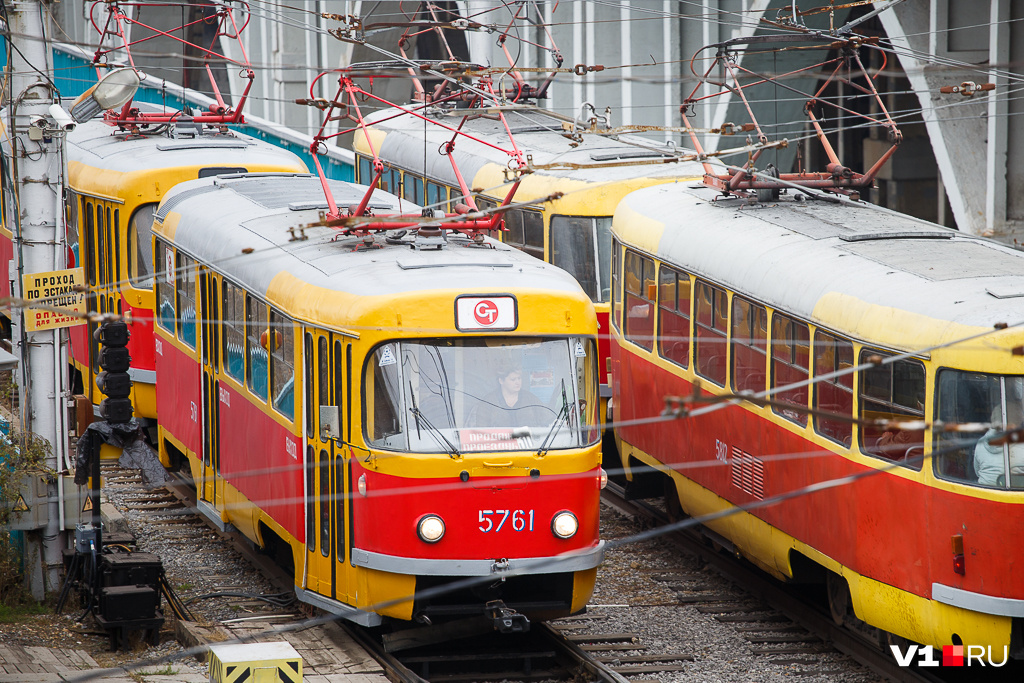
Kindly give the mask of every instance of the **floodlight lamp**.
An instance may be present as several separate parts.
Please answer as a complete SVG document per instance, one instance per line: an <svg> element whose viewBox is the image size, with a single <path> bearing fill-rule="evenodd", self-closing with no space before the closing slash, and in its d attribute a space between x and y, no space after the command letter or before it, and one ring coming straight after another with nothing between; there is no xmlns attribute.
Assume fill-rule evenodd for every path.
<svg viewBox="0 0 1024 683"><path fill-rule="evenodd" d="M120 107L132 99L140 83L139 74L132 68L126 67L111 71L107 74L95 85L90 88L77 98L71 107L70 112L73 118L80 123L88 120L100 112Z"/></svg>

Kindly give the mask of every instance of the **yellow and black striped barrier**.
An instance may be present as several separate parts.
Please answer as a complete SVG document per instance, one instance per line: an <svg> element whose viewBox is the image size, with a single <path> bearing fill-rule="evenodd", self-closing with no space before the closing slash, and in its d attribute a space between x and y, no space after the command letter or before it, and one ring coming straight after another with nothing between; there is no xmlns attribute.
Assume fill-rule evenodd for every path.
<svg viewBox="0 0 1024 683"><path fill-rule="evenodd" d="M209 670L211 683L299 683L303 680L302 669L302 658L288 642L260 643L216 645L210 646Z"/></svg>

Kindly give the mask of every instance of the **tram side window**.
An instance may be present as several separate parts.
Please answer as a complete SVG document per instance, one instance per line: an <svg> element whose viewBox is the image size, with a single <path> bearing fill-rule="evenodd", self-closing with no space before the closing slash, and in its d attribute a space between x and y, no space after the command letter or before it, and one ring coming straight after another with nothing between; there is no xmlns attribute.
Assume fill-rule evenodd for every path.
<svg viewBox="0 0 1024 683"><path fill-rule="evenodd" d="M305 426L306 435L308 439L313 439L313 418L315 390L313 381L314 377L314 368L313 337L308 331L304 335L303 354L304 364Z"/></svg>
<svg viewBox="0 0 1024 683"><path fill-rule="evenodd" d="M403 198L420 205L424 204L424 180L406 171L404 178L403 189Z"/></svg>
<svg viewBox="0 0 1024 683"><path fill-rule="evenodd" d="M725 387L727 374L727 353L728 305L726 292L705 282L698 280L696 286L695 304L694 308L695 330L694 348L695 356L695 369L698 374L721 386Z"/></svg>
<svg viewBox="0 0 1024 683"><path fill-rule="evenodd" d="M1024 489L1024 443L991 443L1004 431L1019 428L1024 422L1024 377L995 375L947 369L939 370L936 382L936 422L951 424L989 423L990 428L967 432L947 432L940 428L933 432L933 467L937 477L969 484L999 488ZM1009 465L1009 478L1006 470Z"/></svg>
<svg viewBox="0 0 1024 683"><path fill-rule="evenodd" d="M79 241L79 200L78 195L69 191L65 207L66 215L66 243L69 255L68 262L68 268L80 267L83 265L80 256L81 251ZM0 205L0 209L4 208Z"/></svg>
<svg viewBox="0 0 1024 683"><path fill-rule="evenodd" d="M620 284L622 280L621 273L621 259L620 254L621 248L618 240L613 240L611 248L611 296L612 322L615 328L621 331L621 313L622 313Z"/></svg>
<svg viewBox="0 0 1024 683"><path fill-rule="evenodd" d="M448 210L448 200L447 187L429 181L426 185L426 204L432 208L447 212Z"/></svg>
<svg viewBox="0 0 1024 683"><path fill-rule="evenodd" d="M688 367L690 344L690 299L691 289L690 280L687 274L662 265L659 272L658 345L659 353L664 358L682 367Z"/></svg>
<svg viewBox="0 0 1024 683"><path fill-rule="evenodd" d="M506 231L504 241L511 246L542 260L544 259L544 239L543 214L536 211L514 209L504 213ZM497 206L497 203L487 202L490 207Z"/></svg>
<svg viewBox="0 0 1024 683"><path fill-rule="evenodd" d="M746 300L734 295L732 310L731 346L732 360L732 381L735 391L763 392L766 387L767 353L767 311L765 307Z"/></svg>
<svg viewBox="0 0 1024 683"><path fill-rule="evenodd" d="M128 275L133 286L140 289L152 290L153 286L152 239L152 230L157 203L149 203L141 206L134 212L130 220L128 235L127 264Z"/></svg>
<svg viewBox="0 0 1024 683"><path fill-rule="evenodd" d="M165 272L156 279L157 321L160 327L173 334L175 330L174 284L174 274L173 267L168 267L167 263L173 265L173 252L165 243L158 241L155 246L156 261L164 265Z"/></svg>
<svg viewBox="0 0 1024 683"><path fill-rule="evenodd" d="M627 249L625 260L625 306L626 310L624 335L628 340L649 351L653 349L655 311L656 285L653 260Z"/></svg>
<svg viewBox="0 0 1024 683"><path fill-rule="evenodd" d="M247 366L246 383L250 391L255 395L265 400L268 396L268 356L266 347L263 340L269 338L267 326L267 307L261 302L246 294L246 346Z"/></svg>
<svg viewBox="0 0 1024 683"><path fill-rule="evenodd" d="M270 322L267 336L267 347L270 354L270 365L272 405L279 412L290 419L294 419L294 333L292 322L272 308L270 315Z"/></svg>
<svg viewBox="0 0 1024 683"><path fill-rule="evenodd" d="M317 363L318 399L318 406L328 406L332 405L331 401L330 382L330 356L328 339L325 335L318 338L318 359ZM327 441L322 436L321 441Z"/></svg>
<svg viewBox="0 0 1024 683"><path fill-rule="evenodd" d="M916 360L906 359L873 366L860 372L859 383L860 418L867 421L886 420L923 420L926 385L926 375L924 365ZM903 463L907 466L917 470L921 470L923 451L923 430L886 429L869 423L859 427L860 447L868 454ZM877 350L865 348L861 351L860 364L869 363L872 356L886 358L890 355Z"/></svg>
<svg viewBox="0 0 1024 683"><path fill-rule="evenodd" d="M854 365L854 346L848 341L817 330L814 336L814 375L818 378L829 373L847 371ZM814 383L814 409L821 411L853 418L853 372L847 372L831 379L820 379ZM849 447L852 439L852 421L836 419L816 414L814 418L814 428L817 433L837 442Z"/></svg>
<svg viewBox="0 0 1024 683"><path fill-rule="evenodd" d="M195 265L194 260L178 252L176 259L177 316L179 322L179 339L192 348L196 348L196 280Z"/></svg>
<svg viewBox="0 0 1024 683"><path fill-rule="evenodd" d="M305 534L306 538L307 552L314 552L316 548L316 537L314 532L316 519L315 512L315 502L316 498L315 479L316 470L315 453L313 446L309 445L306 451L306 461L305 465L306 477L306 493L305 498L306 516L306 523Z"/></svg>
<svg viewBox="0 0 1024 683"><path fill-rule="evenodd" d="M223 283L222 293L223 299L222 305L223 325L222 335L223 343L224 370L231 377L240 382L243 381L244 374L245 342L245 308L243 292L225 279Z"/></svg>
<svg viewBox="0 0 1024 683"><path fill-rule="evenodd" d="M89 202L85 202L85 207L83 213L85 221L85 238L86 242L84 250L85 258L82 262L85 266L88 273L88 280L90 285L97 285L97 274L98 270L96 264L96 238L93 203Z"/></svg>
<svg viewBox="0 0 1024 683"><path fill-rule="evenodd" d="M121 268L121 247L120 212L116 208L113 213L113 222L112 226L113 240L114 264L113 276L112 281L117 289L121 289L121 282L124 278Z"/></svg>
<svg viewBox="0 0 1024 683"><path fill-rule="evenodd" d="M384 344L369 357L364 385L366 392L372 391L372 396L367 395L363 401L364 421L371 446L404 446L405 441L402 432L402 423L399 417L401 409L401 389L399 385L399 369L396 358L397 351L393 344Z"/></svg>
<svg viewBox="0 0 1024 683"><path fill-rule="evenodd" d="M771 389L806 381L809 377L810 344L809 329L807 325L776 312L772 317L771 364ZM795 410L773 405L773 411L789 420L801 425L807 425L808 389L806 385L781 391L772 395L775 401L796 406Z"/></svg>
<svg viewBox="0 0 1024 683"><path fill-rule="evenodd" d="M95 240L93 244L95 248L96 258L97 285L101 286L105 285L107 281L106 276L106 264L105 235L103 207L96 204L95 215Z"/></svg>
<svg viewBox="0 0 1024 683"><path fill-rule="evenodd" d="M331 548L330 519L331 515L330 474L331 469L329 457L327 451L321 449L319 459L319 484L320 518L320 539L321 553L323 557L330 557Z"/></svg>
<svg viewBox="0 0 1024 683"><path fill-rule="evenodd" d="M359 155L356 167L358 172L357 182L363 185L369 185L374 177L372 166L372 161L370 158Z"/></svg>
<svg viewBox="0 0 1024 683"><path fill-rule="evenodd" d="M607 280L608 254L610 247L610 217L596 217L552 216L550 224L552 263L573 275L594 302L608 301L610 287Z"/></svg>

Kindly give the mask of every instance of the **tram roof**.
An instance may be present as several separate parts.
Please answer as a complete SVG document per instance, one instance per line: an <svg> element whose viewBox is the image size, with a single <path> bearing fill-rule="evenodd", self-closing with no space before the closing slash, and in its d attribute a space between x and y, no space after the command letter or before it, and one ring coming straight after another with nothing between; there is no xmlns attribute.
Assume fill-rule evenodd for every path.
<svg viewBox="0 0 1024 683"><path fill-rule="evenodd" d="M837 203L796 200L791 193L776 201L751 205L741 198L712 201L718 193L710 188L675 184L642 189L627 195L616 212L612 229L622 242L653 254L685 270L794 315L861 338L885 338L897 348L918 348L922 334L959 335L965 327L991 329L997 322L1014 323L1024 319L1024 253L988 239L966 235L955 230L881 208L847 200ZM866 322L878 323L888 318L886 329L872 330Z"/></svg>
<svg viewBox="0 0 1024 683"><path fill-rule="evenodd" d="M541 165L556 163L571 164L580 167L562 170L538 169L535 174L595 183L647 178L701 177L704 171L698 163L671 161L671 156L690 151L632 135L602 135L584 132L581 141L577 142L563 135L562 120L540 109L532 108L525 110L503 112L517 148L532 156L534 164ZM455 136L452 132L410 114L395 116L396 109L386 109L367 117L371 127L387 134L378 151L382 160L437 179L449 185L458 186L450 160L438 151ZM511 157L503 151L512 148L505 125L495 117L469 119L463 125L461 117L472 110L456 109L447 115L430 117L452 128L459 127L468 134L497 146L500 150L464 136L455 139L455 157L461 172L469 183L487 163L506 167ZM636 165L608 167L602 163L646 162Z"/></svg>
<svg viewBox="0 0 1024 683"><path fill-rule="evenodd" d="M487 247L472 246L469 239L452 235L442 251L413 250L408 239L399 243L396 232L374 235L372 248L367 248L362 237L343 236L333 228L320 227L305 229L306 240L294 240L288 229L316 223L327 206L318 177L306 174L243 174L183 182L167 193L156 214L159 221L176 212L179 216L172 243L252 291L266 296L273 279L285 271L300 282L329 290L361 296L385 296L438 289L458 289L488 293L513 291L518 288L546 289L589 301L574 278L562 270L487 237ZM421 208L378 189L374 191L369 206L379 214L398 213L418 215ZM366 188L342 181L328 181L338 206L358 205Z"/></svg>
<svg viewBox="0 0 1024 683"><path fill-rule="evenodd" d="M129 135L96 118L78 125L67 136L70 161L81 163L89 167L128 173L180 167L292 167L296 170L306 170L306 166L298 156L289 151L253 137L234 131L224 133L207 131L195 136L174 138L167 134Z"/></svg>

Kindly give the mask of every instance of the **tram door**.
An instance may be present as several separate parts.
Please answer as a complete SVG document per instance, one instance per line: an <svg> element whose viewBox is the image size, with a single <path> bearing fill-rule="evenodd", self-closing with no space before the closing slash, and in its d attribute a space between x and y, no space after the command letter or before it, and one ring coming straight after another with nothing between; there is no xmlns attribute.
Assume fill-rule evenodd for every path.
<svg viewBox="0 0 1024 683"><path fill-rule="evenodd" d="M204 267L200 267L199 277L201 369L202 375L203 435L202 471L201 482L196 482L199 499L217 507L217 494L223 496L223 491L218 491L219 467L219 405L218 394L219 384L216 373L219 357L219 348L217 336L219 312L218 282L214 275Z"/></svg>
<svg viewBox="0 0 1024 683"><path fill-rule="evenodd" d="M311 433L307 450L307 487L313 494L311 503L307 505L307 515L311 515L313 522L307 525L307 548L309 565L318 582L318 593L341 600L346 600L348 589L347 574L345 570L345 511L346 469L343 457L344 450L336 445L335 440L340 437L340 420L326 415L332 411L337 415L335 386L338 378L332 370L335 364L331 334L321 330L311 330L304 335L307 364L306 374L309 391L306 402L310 415Z"/></svg>

